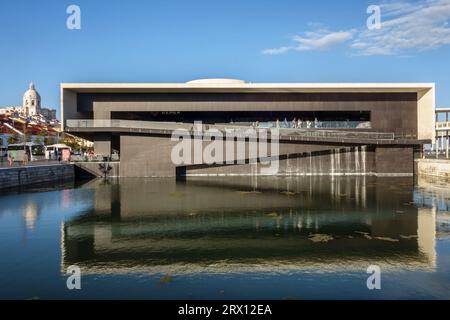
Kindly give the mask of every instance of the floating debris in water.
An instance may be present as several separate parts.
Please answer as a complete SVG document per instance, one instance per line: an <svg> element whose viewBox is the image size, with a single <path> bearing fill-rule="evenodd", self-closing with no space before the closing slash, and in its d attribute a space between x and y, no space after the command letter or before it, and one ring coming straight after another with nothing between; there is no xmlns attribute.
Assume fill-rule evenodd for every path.
<svg viewBox="0 0 450 320"><path fill-rule="evenodd" d="M364 238L371 240L373 239L371 235L370 237L370 234L366 232L356 231L354 231L355 233L360 234L364 236Z"/></svg>
<svg viewBox="0 0 450 320"><path fill-rule="evenodd" d="M276 212L272 212L272 213L267 214L268 217L275 218L281 218L281 215Z"/></svg>
<svg viewBox="0 0 450 320"><path fill-rule="evenodd" d="M400 235L400 238L407 239L415 239L419 237L416 235L411 235L407 236L403 235Z"/></svg>
<svg viewBox="0 0 450 320"><path fill-rule="evenodd" d="M259 194L263 192L260 191L238 191L238 193L243 195L252 194Z"/></svg>
<svg viewBox="0 0 450 320"><path fill-rule="evenodd" d="M406 212L401 210L400 210L396 210L395 213L400 214L402 214Z"/></svg>
<svg viewBox="0 0 450 320"><path fill-rule="evenodd" d="M294 192L287 191L284 191L280 193L288 196L293 196L297 194Z"/></svg>
<svg viewBox="0 0 450 320"><path fill-rule="evenodd" d="M392 242L397 242L400 240L396 239L395 239L387 237L374 237L374 239L385 241Z"/></svg>
<svg viewBox="0 0 450 320"><path fill-rule="evenodd" d="M309 236L309 240L313 241L314 242L320 242L325 243L330 241L334 239L331 235L323 234L313 234Z"/></svg>
<svg viewBox="0 0 450 320"><path fill-rule="evenodd" d="M160 278L160 283L170 283L174 280L173 279L171 276L167 275L164 276Z"/></svg>

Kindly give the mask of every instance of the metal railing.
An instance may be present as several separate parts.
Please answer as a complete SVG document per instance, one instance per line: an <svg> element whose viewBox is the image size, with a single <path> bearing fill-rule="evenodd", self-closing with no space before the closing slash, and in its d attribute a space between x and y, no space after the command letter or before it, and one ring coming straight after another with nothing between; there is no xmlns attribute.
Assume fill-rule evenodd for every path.
<svg viewBox="0 0 450 320"><path fill-rule="evenodd" d="M191 133L198 129L195 124L189 123L163 122L144 121L124 120L66 120L66 126L68 129L81 128L98 128L107 129L116 128L140 130L154 130L163 131L186 130ZM317 138L361 139L392 140L396 139L394 133L385 133L366 131L354 131L332 130L317 128L279 128L281 136ZM201 130L216 129L223 132L228 131L248 129L254 129L261 130L266 128L253 128L252 126L231 124L202 124Z"/></svg>
<svg viewBox="0 0 450 320"><path fill-rule="evenodd" d="M450 130L450 122L437 122L436 125L436 129L437 131L442 130Z"/></svg>
<svg viewBox="0 0 450 320"><path fill-rule="evenodd" d="M363 131L364 132L354 131L329 130L313 129L280 129L280 134L288 136L299 136L315 138L353 139L388 140L394 140L395 136L394 133L386 133Z"/></svg>
<svg viewBox="0 0 450 320"><path fill-rule="evenodd" d="M183 129L190 130L193 126L193 124L170 122L139 121L131 120L117 120L113 119L101 120L94 120L66 120L66 128L122 128L137 129L160 130L172 130Z"/></svg>
<svg viewBox="0 0 450 320"><path fill-rule="evenodd" d="M299 128L299 122L295 123L295 129L371 129L371 121L317 121L319 122L310 121L309 123L306 121L302 121ZM274 121L267 122L259 122L259 128L264 128L266 129L275 128L278 124ZM292 122L286 121L279 121L279 128L293 129L294 125Z"/></svg>
<svg viewBox="0 0 450 320"><path fill-rule="evenodd" d="M101 154L95 155L72 155L70 158L70 162L119 162L120 160L120 155L115 153L109 156L99 155Z"/></svg>

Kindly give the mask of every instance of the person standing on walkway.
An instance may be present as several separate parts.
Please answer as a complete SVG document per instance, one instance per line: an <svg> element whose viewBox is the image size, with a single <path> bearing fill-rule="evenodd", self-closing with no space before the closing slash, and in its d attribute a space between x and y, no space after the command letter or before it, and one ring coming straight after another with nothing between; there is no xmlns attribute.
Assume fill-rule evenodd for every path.
<svg viewBox="0 0 450 320"><path fill-rule="evenodd" d="M12 167L13 163L13 158L9 153L8 155L8 159L9 167Z"/></svg>
<svg viewBox="0 0 450 320"><path fill-rule="evenodd" d="M28 154L26 151L23 156L23 164L25 167L28 163Z"/></svg>

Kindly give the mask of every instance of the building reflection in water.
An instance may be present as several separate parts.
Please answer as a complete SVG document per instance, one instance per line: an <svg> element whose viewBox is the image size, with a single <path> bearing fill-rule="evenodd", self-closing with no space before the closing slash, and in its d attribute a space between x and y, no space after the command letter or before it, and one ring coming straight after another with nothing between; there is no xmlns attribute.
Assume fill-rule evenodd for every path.
<svg viewBox="0 0 450 320"><path fill-rule="evenodd" d="M101 273L144 272L163 273L268 271L275 272L302 270L364 270L372 263L384 268L433 270L436 265L435 241L436 237L435 219L436 208L428 206L417 206L412 200L417 197L413 178L335 177L297 177L293 178L253 177L227 178L190 178L184 182L160 179L122 179L118 181L93 180L82 187L93 190L93 209L87 214L65 222L62 227L62 273L70 265L77 264L86 273Z"/></svg>
<svg viewBox="0 0 450 320"><path fill-rule="evenodd" d="M414 196L416 205L422 208L432 208L436 213L436 239L446 239L450 238L450 190L448 187L450 181L448 179L444 179L437 177L429 177L419 176L418 178L417 187Z"/></svg>
<svg viewBox="0 0 450 320"><path fill-rule="evenodd" d="M23 212L23 217L26 229L31 230L33 230L36 224L38 217L38 207L37 203L33 201L28 201L30 202L26 202L22 212Z"/></svg>

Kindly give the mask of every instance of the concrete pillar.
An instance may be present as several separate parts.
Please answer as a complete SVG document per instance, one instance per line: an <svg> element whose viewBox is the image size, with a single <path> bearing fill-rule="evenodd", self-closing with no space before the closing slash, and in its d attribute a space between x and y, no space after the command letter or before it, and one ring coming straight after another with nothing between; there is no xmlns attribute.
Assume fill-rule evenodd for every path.
<svg viewBox="0 0 450 320"><path fill-rule="evenodd" d="M436 142L436 159L439 158L439 152L441 151L441 147L442 139L439 135Z"/></svg>
<svg viewBox="0 0 450 320"><path fill-rule="evenodd" d="M376 170L377 174L414 174L414 147L387 147L377 146L375 153L375 162Z"/></svg>
<svg viewBox="0 0 450 320"><path fill-rule="evenodd" d="M439 147L439 131L437 131L437 124L439 121L439 114L437 110L435 112L435 145L435 149L436 159L438 159Z"/></svg>
<svg viewBox="0 0 450 320"><path fill-rule="evenodd" d="M437 146L436 153L437 151L436 159L440 157L438 156L440 151L441 151L441 144L442 140L440 136L438 136Z"/></svg>
<svg viewBox="0 0 450 320"><path fill-rule="evenodd" d="M448 160L449 156L449 136L447 131L446 144L446 157Z"/></svg>
<svg viewBox="0 0 450 320"><path fill-rule="evenodd" d="M438 158L439 146L439 137L436 133L435 144L435 151L436 159Z"/></svg>
<svg viewBox="0 0 450 320"><path fill-rule="evenodd" d="M94 152L96 155L111 156L111 135L107 134L96 134L94 138Z"/></svg>

